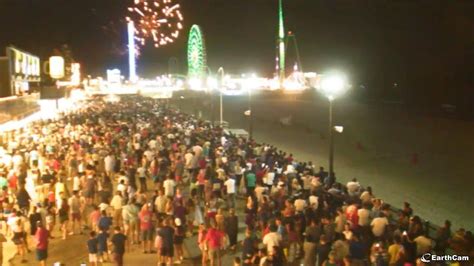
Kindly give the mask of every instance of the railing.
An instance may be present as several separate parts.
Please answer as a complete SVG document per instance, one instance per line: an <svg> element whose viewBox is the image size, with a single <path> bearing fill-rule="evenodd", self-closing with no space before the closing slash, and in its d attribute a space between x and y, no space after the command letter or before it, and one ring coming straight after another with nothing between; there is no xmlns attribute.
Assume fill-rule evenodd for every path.
<svg viewBox="0 0 474 266"><path fill-rule="evenodd" d="M37 94L28 95L17 97L16 96L12 97L0 98L0 124L13 120L18 120L27 116L39 110L40 106L38 105L39 95Z"/></svg>

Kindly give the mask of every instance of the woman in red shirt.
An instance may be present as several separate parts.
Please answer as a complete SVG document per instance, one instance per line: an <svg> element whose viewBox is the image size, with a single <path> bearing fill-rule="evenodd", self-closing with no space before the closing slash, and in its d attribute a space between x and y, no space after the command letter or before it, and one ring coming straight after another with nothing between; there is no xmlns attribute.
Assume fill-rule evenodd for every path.
<svg viewBox="0 0 474 266"><path fill-rule="evenodd" d="M216 224L214 220L211 220L211 228L207 231L205 239L205 242L207 246L210 261L210 265L214 265L221 266L222 261L221 260L221 256L220 252L221 250L224 246L224 240L225 234L217 228Z"/></svg>

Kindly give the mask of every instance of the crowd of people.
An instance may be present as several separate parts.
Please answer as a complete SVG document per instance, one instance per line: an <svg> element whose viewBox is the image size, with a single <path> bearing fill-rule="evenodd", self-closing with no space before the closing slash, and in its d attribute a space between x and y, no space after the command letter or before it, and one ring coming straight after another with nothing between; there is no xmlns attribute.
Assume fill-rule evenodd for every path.
<svg viewBox="0 0 474 266"><path fill-rule="evenodd" d="M29 234L33 239L37 260L45 266L48 255L48 238L66 239L75 234L88 234L87 245L89 266L111 261L124 266L124 255L132 247L141 247L144 256L154 256L159 266L186 263L184 244L195 236L200 251L202 265L221 265L224 253L234 256L234 265L399 265L421 265L420 256L427 253L442 255L452 248L459 255L473 255L474 239L470 231L461 229L452 234L450 221L446 221L433 238L429 237L424 224L407 203L399 213L375 195L370 187L363 188L356 178L344 185L336 182L336 177L310 162L298 162L293 157L274 146L231 135L221 128L169 107L166 103L147 98L125 97L120 102L110 103L99 100L90 101L81 108L56 120L35 122L25 128L3 134L0 145L0 177L1 227L0 243L12 239L23 262L30 246ZM239 232L245 235L239 240Z"/></svg>

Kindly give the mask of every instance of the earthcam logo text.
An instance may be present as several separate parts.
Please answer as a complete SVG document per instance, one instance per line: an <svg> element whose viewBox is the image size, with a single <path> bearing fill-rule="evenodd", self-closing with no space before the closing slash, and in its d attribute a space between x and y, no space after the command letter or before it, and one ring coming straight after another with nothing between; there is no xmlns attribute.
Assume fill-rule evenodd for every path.
<svg viewBox="0 0 474 266"><path fill-rule="evenodd" d="M420 259L422 262L426 263L440 261L469 261L469 256L451 255L445 255L441 256L433 254L427 253L423 255L422 255Z"/></svg>

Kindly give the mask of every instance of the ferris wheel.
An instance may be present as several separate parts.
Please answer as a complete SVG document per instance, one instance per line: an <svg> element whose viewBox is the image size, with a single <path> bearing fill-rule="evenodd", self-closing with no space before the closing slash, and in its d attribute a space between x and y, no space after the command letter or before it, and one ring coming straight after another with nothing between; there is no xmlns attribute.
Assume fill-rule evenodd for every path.
<svg viewBox="0 0 474 266"><path fill-rule="evenodd" d="M205 45L204 36L201 29L198 25L193 25L190 30L187 48L188 73L188 77L199 78L204 78L207 68L207 57Z"/></svg>

